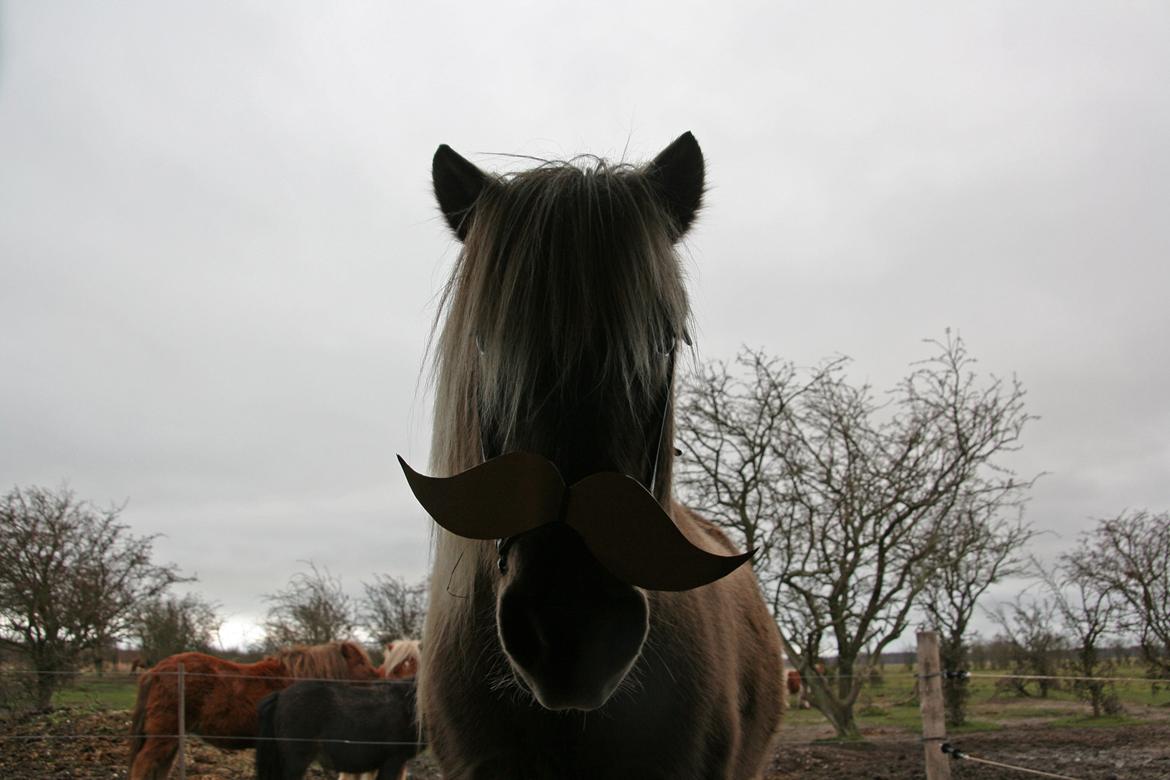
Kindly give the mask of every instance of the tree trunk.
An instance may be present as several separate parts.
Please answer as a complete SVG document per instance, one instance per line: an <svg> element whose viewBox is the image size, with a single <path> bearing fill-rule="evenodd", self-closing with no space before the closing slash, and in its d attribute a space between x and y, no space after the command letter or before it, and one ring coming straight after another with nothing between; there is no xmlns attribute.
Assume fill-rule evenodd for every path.
<svg viewBox="0 0 1170 780"><path fill-rule="evenodd" d="M58 675L52 673L40 671L36 677L36 707L40 710L48 710L52 709L52 699L58 683Z"/></svg>
<svg viewBox="0 0 1170 780"><path fill-rule="evenodd" d="M835 701L831 702L825 702L823 706L819 708L822 713L832 724L839 738L850 739L861 739L860 731L855 718L852 705Z"/></svg>
<svg viewBox="0 0 1170 780"><path fill-rule="evenodd" d="M944 698L946 721L948 726L963 726L966 722L966 709L970 694L969 679L949 679L944 682Z"/></svg>
<svg viewBox="0 0 1170 780"><path fill-rule="evenodd" d="M949 726L960 726L965 724L967 703L970 697L969 680L953 678L944 680L943 688L946 723ZM948 637L946 641L940 643L940 661L942 669L955 671L967 669L967 654L965 644L961 637Z"/></svg>
<svg viewBox="0 0 1170 780"><path fill-rule="evenodd" d="M846 663L837 669L837 695L832 694L832 682L819 674L810 675L808 685L813 706L825 716L833 726L839 738L850 739L861 739L860 731L855 718L853 704L856 697L852 695L851 686L855 683L851 675L847 675L846 668L853 669L850 664Z"/></svg>

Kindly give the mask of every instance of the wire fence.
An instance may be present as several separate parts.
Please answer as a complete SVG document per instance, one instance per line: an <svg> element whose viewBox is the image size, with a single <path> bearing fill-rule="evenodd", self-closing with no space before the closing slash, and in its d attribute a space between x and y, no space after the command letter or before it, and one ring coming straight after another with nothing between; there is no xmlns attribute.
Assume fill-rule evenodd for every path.
<svg viewBox="0 0 1170 780"><path fill-rule="evenodd" d="M319 738L276 736L272 737L251 735L231 735L213 734L214 738L220 740L234 740L244 743L269 742L278 742L380 746L425 747L427 742L419 740L362 740L339 738ZM29 742L36 741L96 739L119 740L129 740L133 736L129 734L88 733L78 734L64 734L0 735L0 740ZM175 733L149 733L149 739L181 739L193 736L200 736L197 731L183 734Z"/></svg>
<svg viewBox="0 0 1170 780"><path fill-rule="evenodd" d="M331 707L329 731L315 731L320 713L307 720L300 714L293 715L290 726L275 711L268 716L269 729L261 736L260 701L270 694L288 690L294 683L324 683L359 690L415 685L414 679L306 677L283 674L254 673L249 670L187 671L181 662L173 666L143 670L134 678L96 678L124 689L137 688L138 707L146 706L142 696L152 696L145 720L136 719L118 734L83 727L72 732L0 733L0 745L66 744L112 742L129 743L129 755L148 762L147 771L165 770L173 760L179 780L186 780L188 737L205 736L215 744L243 749L274 743L311 744L315 750L335 751L344 747L365 752L353 759L362 762L403 761L428 747L418 728L411 694L374 702L379 706L398 709L382 721L366 722ZM54 687L63 687L80 678L76 671L41 672L25 669L0 670L0 676L22 681L29 690L38 678L55 678ZM214 708L204 709L207 690L225 688L233 693L234 709L230 714ZM241 723L247 723L250 708L255 729L241 734ZM353 702L342 696L343 707L368 705L368 700ZM141 685L143 679L156 682L148 688ZM348 730L353 736L337 736Z"/></svg>
<svg viewBox="0 0 1170 780"><path fill-rule="evenodd" d="M932 678L946 680L979 679L1045 681L1064 683L1089 682L1170 686L1170 677L1115 675L1110 676L1065 674L1043 675L995 671L944 670L923 674L916 669L911 671L882 671L877 680L915 680L915 685ZM224 680L257 680L273 683L314 682L357 687L415 685L413 679L365 679L361 680L283 675L240 673L189 672L184 669L149 669L137 673L139 679L148 675L164 679L184 680L183 690L193 680L216 678ZM250 734L213 734L216 740L235 740L244 745L254 745L264 742L281 742L412 748L420 750L426 747L425 740L314 738L285 736L261 736ZM105 733L93 731L77 733L44 733L28 734L0 733L0 743L36 743L75 742L84 740L107 741L128 741L132 736L128 733ZM1033 767L1022 767L974 755L957 747L949 740L933 746L954 761L966 761L1035 776L1072 780L1078 778ZM28 680L41 676L57 676L74 680L80 678L91 684L97 681L108 681L116 685L126 686L127 678L116 673L107 678L95 677L74 671L41 672L25 669L0 669L0 676ZM178 740L183 747L190 736L198 736L198 730L179 729L148 735L153 739ZM822 676L830 680L862 678L870 682L876 678L870 671L851 675L836 675L831 668ZM280 685L273 690L280 690L288 686Z"/></svg>
<svg viewBox="0 0 1170 780"><path fill-rule="evenodd" d="M935 674L954 679L966 678L1023 679L1031 680L1090 681L1164 684L1170 686L1170 677L1142 676L1091 676L1071 674L1041 675L1003 671L985 672L962 670L945 670ZM255 679L289 681L312 681L345 684L371 683L376 684L414 684L411 679L312 677L280 675L236 673L196 672L184 671L184 677L229 677L243 679ZM30 677L55 675L74 678L84 677L91 680L116 679L114 675L103 678L81 671L43 671L23 669L2 669L0 676L21 676ZM897 672L882 671L876 678L871 674L838 675L831 670L820 675L828 679L922 679L931 675L921 675L915 671ZM178 670L161 670L147 669L133 674L141 675L178 676Z"/></svg>
<svg viewBox="0 0 1170 780"><path fill-rule="evenodd" d="M1042 770L1003 763L975 756L955 748L949 743L943 743L940 747L942 753L956 760L967 760L981 764L1014 771L1020 773L1060 780L1080 780L1078 778L1067 775L1054 773Z"/></svg>
<svg viewBox="0 0 1170 780"><path fill-rule="evenodd" d="M148 676L176 677L181 675L188 678L254 679L275 681L340 683L349 684L414 684L412 679L365 678L308 677L289 675L254 674L230 672L197 672L162 669L163 670L147 669L137 673L139 677ZM21 670L13 669L0 671L0 676L17 676L32 677L57 675L67 678L87 677L86 673L75 671L55 671Z"/></svg>

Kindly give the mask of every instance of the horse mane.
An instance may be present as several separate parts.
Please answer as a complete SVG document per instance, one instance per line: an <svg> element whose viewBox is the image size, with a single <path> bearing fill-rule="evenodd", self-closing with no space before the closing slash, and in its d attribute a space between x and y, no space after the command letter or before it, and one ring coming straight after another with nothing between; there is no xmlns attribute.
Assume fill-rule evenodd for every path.
<svg viewBox="0 0 1170 780"><path fill-rule="evenodd" d="M286 668L289 676L300 678L316 678L345 679L352 676L351 665L347 660L347 654L357 653L371 667L368 654L365 649L358 644L347 640L315 645L299 645L281 650L273 656Z"/></svg>
<svg viewBox="0 0 1170 780"><path fill-rule="evenodd" d="M387 674L408 659L414 659L417 669L421 664L421 644L419 640L407 639L399 639L389 645L381 667Z"/></svg>
<svg viewBox="0 0 1170 780"><path fill-rule="evenodd" d="M689 308L677 257L673 249L671 219L641 168L586 156L566 162L549 162L533 170L492 177L477 200L464 244L441 296L435 327L442 321L436 356L436 443L478 445L478 420L454 420L453 413L467 419L466 390L480 388L476 406L496 430L516 431L540 410L526 401L523 384L543 371L555 380L542 404L581 388L567 387L583 359L593 355L596 387L623 387L630 418L639 419L652 407L665 377L662 351L684 332ZM453 452L436 452L431 467L466 469L467 463Z"/></svg>
<svg viewBox="0 0 1170 780"><path fill-rule="evenodd" d="M602 391L618 434L638 438L636 446L614 446L614 455L644 449L643 421L653 416L668 377L665 354L687 331L689 306L674 238L681 233L644 168L589 156L562 162L547 162L532 170L489 177L472 210L465 240L441 296L432 336L435 400L431 458L431 472L445 477L477 465L482 459L480 414L491 429L506 435L533 428L532 419L565 399ZM492 565L491 543L462 539L439 529L436 538L428 641L466 640L455 624L469 616L451 601L471 592L477 573ZM658 463L657 498L665 503L669 495L673 449L663 445ZM613 465L627 474L642 473L646 464L619 461ZM532 398L530 382L541 375L543 398ZM580 388L580 367L588 361L590 387ZM511 441L494 442L507 452ZM668 420L665 442L671 442L671 426ZM450 621L449 611L463 614Z"/></svg>

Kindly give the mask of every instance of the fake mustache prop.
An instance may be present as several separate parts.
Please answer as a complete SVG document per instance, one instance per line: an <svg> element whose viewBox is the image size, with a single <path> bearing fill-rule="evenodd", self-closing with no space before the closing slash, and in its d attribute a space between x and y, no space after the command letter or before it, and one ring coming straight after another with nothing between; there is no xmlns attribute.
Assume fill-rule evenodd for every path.
<svg viewBox="0 0 1170 780"><path fill-rule="evenodd" d="M579 534L596 560L614 576L630 585L652 590L684 591L714 582L735 570L755 552L724 556L708 552L690 543L651 494L634 478L611 471L591 475L567 487L554 463L533 453L515 452L500 456L452 477L438 478L418 474L399 456L401 467L416 498L439 525L458 536L473 539L499 539L514 536L549 523L563 521Z"/></svg>

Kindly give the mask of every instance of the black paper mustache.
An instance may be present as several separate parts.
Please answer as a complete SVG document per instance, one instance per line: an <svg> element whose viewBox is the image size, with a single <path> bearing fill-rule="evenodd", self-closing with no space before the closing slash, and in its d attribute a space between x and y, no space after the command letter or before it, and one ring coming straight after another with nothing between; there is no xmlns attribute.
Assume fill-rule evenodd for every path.
<svg viewBox="0 0 1170 780"><path fill-rule="evenodd" d="M615 472L595 473L567 487L554 463L533 453L515 452L497 457L452 477L429 477L416 472L399 456L399 461L415 497L438 524L455 535L473 539L499 539L518 535L551 522L564 521L578 533L599 563L624 583L651 590L684 591L720 580L750 559L755 550L730 556L715 555L696 546L685 537L654 497L634 478Z"/></svg>

